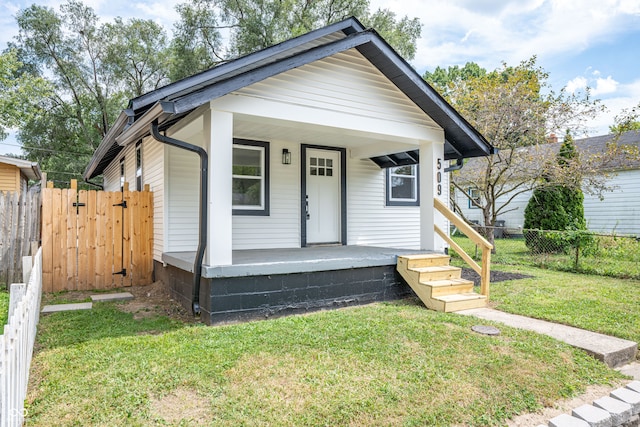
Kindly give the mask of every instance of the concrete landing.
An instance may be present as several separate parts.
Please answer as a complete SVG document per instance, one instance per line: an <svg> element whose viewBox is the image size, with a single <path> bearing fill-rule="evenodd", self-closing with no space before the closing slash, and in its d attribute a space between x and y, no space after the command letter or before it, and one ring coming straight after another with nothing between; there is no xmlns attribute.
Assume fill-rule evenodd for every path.
<svg viewBox="0 0 640 427"><path fill-rule="evenodd" d="M121 293L98 294L90 295L91 300L94 302L102 302L121 301L130 300L134 298L132 294L128 292L123 292Z"/></svg>
<svg viewBox="0 0 640 427"><path fill-rule="evenodd" d="M67 311L86 310L92 309L92 302L85 302L83 303L57 304L44 306L41 311L42 314L47 314L51 313Z"/></svg>
<svg viewBox="0 0 640 427"><path fill-rule="evenodd" d="M573 346L582 349L604 363L613 368L628 364L634 361L638 350L638 345L634 342L568 326L545 321L507 313L488 308L479 308L460 311L456 314L471 315L483 319L502 323L509 326L532 331L549 336Z"/></svg>

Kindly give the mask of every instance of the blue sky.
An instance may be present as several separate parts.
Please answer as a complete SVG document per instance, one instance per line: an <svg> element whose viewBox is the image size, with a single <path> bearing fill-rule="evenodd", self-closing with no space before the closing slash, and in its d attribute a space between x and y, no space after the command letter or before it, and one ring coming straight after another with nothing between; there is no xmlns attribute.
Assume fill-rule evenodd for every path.
<svg viewBox="0 0 640 427"><path fill-rule="evenodd" d="M421 74L438 66L462 65L472 60L490 71L498 67L503 61L512 66L536 54L539 63L550 75L549 83L556 92L565 87L571 91L583 90L587 86L591 87L593 97L601 100L608 110L588 124L586 130L589 135L606 134L614 118L624 108L629 108L640 103L640 0L371 0L371 9L388 8L400 16L419 17L423 25L422 36L418 43L417 57L411 62ZM170 31L176 15L174 7L178 0L138 0L134 2L122 0L87 0L86 4L92 6L103 19L109 20L116 16L153 19ZM1 0L0 5L0 50L17 34L14 16L19 9L26 7L33 2L19 0ZM0 153L18 152L14 136L0 143ZM36 3L57 8L61 1L47 0Z"/></svg>

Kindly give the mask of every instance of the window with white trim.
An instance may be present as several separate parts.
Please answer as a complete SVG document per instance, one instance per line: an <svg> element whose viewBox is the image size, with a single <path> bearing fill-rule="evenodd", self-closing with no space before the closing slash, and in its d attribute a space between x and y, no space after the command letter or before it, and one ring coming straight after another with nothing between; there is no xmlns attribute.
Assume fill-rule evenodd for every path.
<svg viewBox="0 0 640 427"><path fill-rule="evenodd" d="M125 159L123 156L120 160L119 164L120 178L120 191L124 191L125 177Z"/></svg>
<svg viewBox="0 0 640 427"><path fill-rule="evenodd" d="M269 215L269 146L268 142L234 139L233 150L232 181L233 213L237 215Z"/></svg>
<svg viewBox="0 0 640 427"><path fill-rule="evenodd" d="M419 206L418 165L406 165L404 166L391 167L386 169L387 184L386 201L387 206Z"/></svg>
<svg viewBox="0 0 640 427"><path fill-rule="evenodd" d="M468 191L468 207L472 209L478 209L478 206L472 201L474 201L478 204L480 204L481 200L481 196L479 188L469 187L467 191Z"/></svg>
<svg viewBox="0 0 640 427"><path fill-rule="evenodd" d="M142 176L142 141L138 141L135 146L136 162L136 191L143 191L142 185L143 187Z"/></svg>

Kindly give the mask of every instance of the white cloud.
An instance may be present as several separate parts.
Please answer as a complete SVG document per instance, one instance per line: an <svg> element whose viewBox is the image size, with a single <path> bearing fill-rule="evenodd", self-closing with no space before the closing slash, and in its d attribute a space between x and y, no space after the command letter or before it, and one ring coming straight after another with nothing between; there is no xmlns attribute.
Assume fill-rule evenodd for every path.
<svg viewBox="0 0 640 427"><path fill-rule="evenodd" d="M596 86L592 93L594 96L612 93L616 92L619 82L615 81L610 75L606 79L602 78L597 78L596 82Z"/></svg>
<svg viewBox="0 0 640 427"><path fill-rule="evenodd" d="M574 93L586 89L587 85L587 80L585 77L581 76L577 76L566 84L566 91L569 93Z"/></svg>
<svg viewBox="0 0 640 427"><path fill-rule="evenodd" d="M615 123L615 117L619 115L625 109L630 109L639 104L640 100L640 78L628 84L619 84L616 95L603 99L608 109L592 121L589 125L591 135L599 135L609 133L609 127Z"/></svg>

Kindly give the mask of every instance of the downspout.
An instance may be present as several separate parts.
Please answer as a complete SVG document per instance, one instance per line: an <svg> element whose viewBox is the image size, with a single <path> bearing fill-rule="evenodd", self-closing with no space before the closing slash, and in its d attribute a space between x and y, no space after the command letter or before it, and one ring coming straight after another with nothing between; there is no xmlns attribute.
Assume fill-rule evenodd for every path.
<svg viewBox="0 0 640 427"><path fill-rule="evenodd" d="M200 315L200 307L199 298L203 259L207 240L207 225L208 185L208 154L202 147L195 145L160 134L157 119L151 124L151 134L153 138L162 143L193 152L199 155L200 159L200 199L199 222L199 239L197 251L193 269L192 311L194 315Z"/></svg>
<svg viewBox="0 0 640 427"><path fill-rule="evenodd" d="M104 190L104 186L103 185L92 182L87 178L86 179L85 177L84 182L92 186L94 186L100 189L100 190Z"/></svg>

